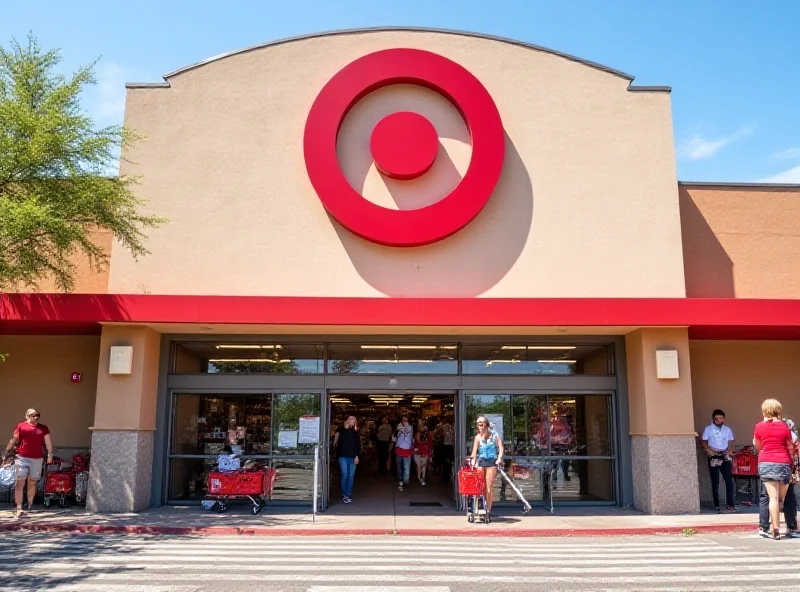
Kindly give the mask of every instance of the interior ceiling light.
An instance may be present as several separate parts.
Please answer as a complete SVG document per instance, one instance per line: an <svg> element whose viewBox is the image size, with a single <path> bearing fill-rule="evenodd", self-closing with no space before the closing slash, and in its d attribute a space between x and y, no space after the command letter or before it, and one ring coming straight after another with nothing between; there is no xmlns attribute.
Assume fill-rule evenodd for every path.
<svg viewBox="0 0 800 592"><path fill-rule="evenodd" d="M216 349L276 349L280 349L283 347L280 345L266 345L244 344L222 344L220 345L216 345Z"/></svg>
<svg viewBox="0 0 800 592"><path fill-rule="evenodd" d="M211 363L229 363L236 362L259 363L289 363L293 361L290 359L281 359L279 360L263 358L250 359L238 358L220 358L218 359L209 359L208 361Z"/></svg>
<svg viewBox="0 0 800 592"><path fill-rule="evenodd" d="M537 362L541 364L576 364L578 360L568 360L564 359L566 360L538 360Z"/></svg>
<svg viewBox="0 0 800 592"><path fill-rule="evenodd" d="M457 345L444 345L440 346L436 345L361 345L360 348L363 349L395 350L424 350L447 349L456 349Z"/></svg>
<svg viewBox="0 0 800 592"><path fill-rule="evenodd" d="M538 345L534 346L528 345L508 345L500 347L503 350L543 350L547 351L554 350L572 350L576 349L576 346L560 346L556 345L550 346Z"/></svg>
<svg viewBox="0 0 800 592"><path fill-rule="evenodd" d="M432 360L425 360L399 359L401 360L393 359L371 360L364 359L360 361L363 363L383 363L387 364L408 363L432 363Z"/></svg>

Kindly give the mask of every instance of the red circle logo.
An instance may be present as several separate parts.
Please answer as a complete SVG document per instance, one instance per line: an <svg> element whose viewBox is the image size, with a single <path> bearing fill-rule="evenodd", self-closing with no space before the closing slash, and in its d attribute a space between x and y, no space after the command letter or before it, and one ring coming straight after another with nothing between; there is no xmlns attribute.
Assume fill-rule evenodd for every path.
<svg viewBox="0 0 800 592"><path fill-rule="evenodd" d="M420 246L441 240L462 229L475 218L488 201L498 182L503 166L505 147L505 135L497 107L485 87L467 70L451 60L427 51L412 49L389 49L369 54L345 66L324 86L312 106L307 119L304 136L304 155L309 179L327 211L348 230L367 240L389 246ZM472 155L467 171L456 188L437 203L415 210L393 210L374 204L359 194L348 182L339 165L336 148L339 130L349 110L370 92L395 84L414 84L435 91L450 101L462 115L471 137ZM385 117L373 130L370 142L371 152L380 173L395 179L415 179L425 174L432 166L438 152L438 138L432 124L421 115L410 112L398 112Z"/></svg>

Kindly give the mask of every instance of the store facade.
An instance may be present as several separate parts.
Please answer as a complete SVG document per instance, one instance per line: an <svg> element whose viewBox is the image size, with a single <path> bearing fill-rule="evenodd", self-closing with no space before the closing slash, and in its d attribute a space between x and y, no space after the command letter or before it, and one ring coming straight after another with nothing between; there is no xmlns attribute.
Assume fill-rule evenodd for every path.
<svg viewBox="0 0 800 592"><path fill-rule="evenodd" d="M321 507L338 491L330 481L331 439L339 424L331 417L331 405L350 395L365 395L374 404L351 410L359 418L391 416L407 411L408 406L421 407L419 417L452 418L455 429L455 460L469 455L475 419L481 414L492 416L508 447L509 468L548 460L556 466L554 500L566 504L614 504L632 494L619 466L617 408L621 404L613 353L622 343L607 338L573 339L542 338L537 344L514 337L502 340L482 338L443 340L434 336L378 340L373 336L315 343L307 337L287 337L280 343L267 343L232 335L221 344L215 336L185 342L186 336L164 336L162 346L173 358L164 357L166 384L160 391L159 409L163 411L156 428L156 449L169 451L163 458L155 457L152 505L200 501L208 472L213 469L225 443L241 446L245 458L252 458L275 468L278 474L272 503L307 504L312 500L315 445L296 440L300 418L320 417ZM541 501L546 491L541 480L527 474L518 483L530 501ZM450 503L458 501L454 490Z"/></svg>
<svg viewBox="0 0 800 592"><path fill-rule="evenodd" d="M136 175L146 207L169 221L148 234L149 255L137 260L101 232L96 239L111 255L108 269L98 272L80 266L75 294L55 295L45 281L38 292L0 295L0 350L11 355L0 368L1 395L8 409L41 408L62 451L92 449L89 508L98 511L130 511L202 498L204 476L226 440L278 470L275 503L310 504L314 445L298 439L300 418L318 418L323 467L327 463L332 401L360 394L387 405L448 401L457 431L455 458L464 457L476 413L495 416L520 465L542 458L555 462L561 477L556 503L631 505L651 513L695 512L709 492L696 438L714 407L725 408L742 445L755 418L765 380L792 414L800 347L800 245L796 244L800 186L677 183L669 88L635 86L631 75L524 43L465 33L411 29L376 29L313 35L242 50L167 74L163 83L129 83L124 123L144 136L122 161L121 173ZM540 482L520 472L518 485L535 500L543 496ZM325 473L320 491L324 505L332 489Z"/></svg>

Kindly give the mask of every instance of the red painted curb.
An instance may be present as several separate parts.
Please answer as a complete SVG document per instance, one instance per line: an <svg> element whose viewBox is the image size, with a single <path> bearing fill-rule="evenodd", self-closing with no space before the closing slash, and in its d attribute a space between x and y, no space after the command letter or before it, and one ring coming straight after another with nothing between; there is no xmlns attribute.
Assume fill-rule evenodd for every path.
<svg viewBox="0 0 800 592"><path fill-rule="evenodd" d="M397 531L386 529L287 529L259 527L170 527L135 525L105 525L54 523L43 524L29 523L0 524L0 532L52 532L92 534L170 535L177 536L369 536L384 536L389 535L427 537L435 536L444 537L589 537L677 535L692 531L697 534L727 533L755 531L755 524L728 524L680 526L616 528L537 529L499 529L477 525L471 529L405 529Z"/></svg>

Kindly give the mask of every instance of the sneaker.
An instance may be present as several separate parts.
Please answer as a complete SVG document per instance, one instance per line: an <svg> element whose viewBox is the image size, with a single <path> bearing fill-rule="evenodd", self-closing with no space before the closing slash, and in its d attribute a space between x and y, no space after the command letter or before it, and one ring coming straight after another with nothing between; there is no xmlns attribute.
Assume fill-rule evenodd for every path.
<svg viewBox="0 0 800 592"><path fill-rule="evenodd" d="M343 503L348 504L352 503L352 499L351 498L347 496L343 496Z"/></svg>
<svg viewBox="0 0 800 592"><path fill-rule="evenodd" d="M761 527L759 527L758 530L758 536L762 537L763 538L771 538L771 534L769 530Z"/></svg>
<svg viewBox="0 0 800 592"><path fill-rule="evenodd" d="M729 513L737 513L740 511L734 506L727 506L726 508L726 512Z"/></svg>
<svg viewBox="0 0 800 592"><path fill-rule="evenodd" d="M784 535L784 538L797 538L797 530L795 529L787 529Z"/></svg>
<svg viewBox="0 0 800 592"><path fill-rule="evenodd" d="M426 481L424 480L421 481L421 486L426 486Z"/></svg>
<svg viewBox="0 0 800 592"><path fill-rule="evenodd" d="M716 513L721 513L720 507L716 506L715 509Z"/></svg>
<svg viewBox="0 0 800 592"><path fill-rule="evenodd" d="M399 491L403 491L404 487L404 485L402 481L400 483L399 481L398 487Z"/></svg>

